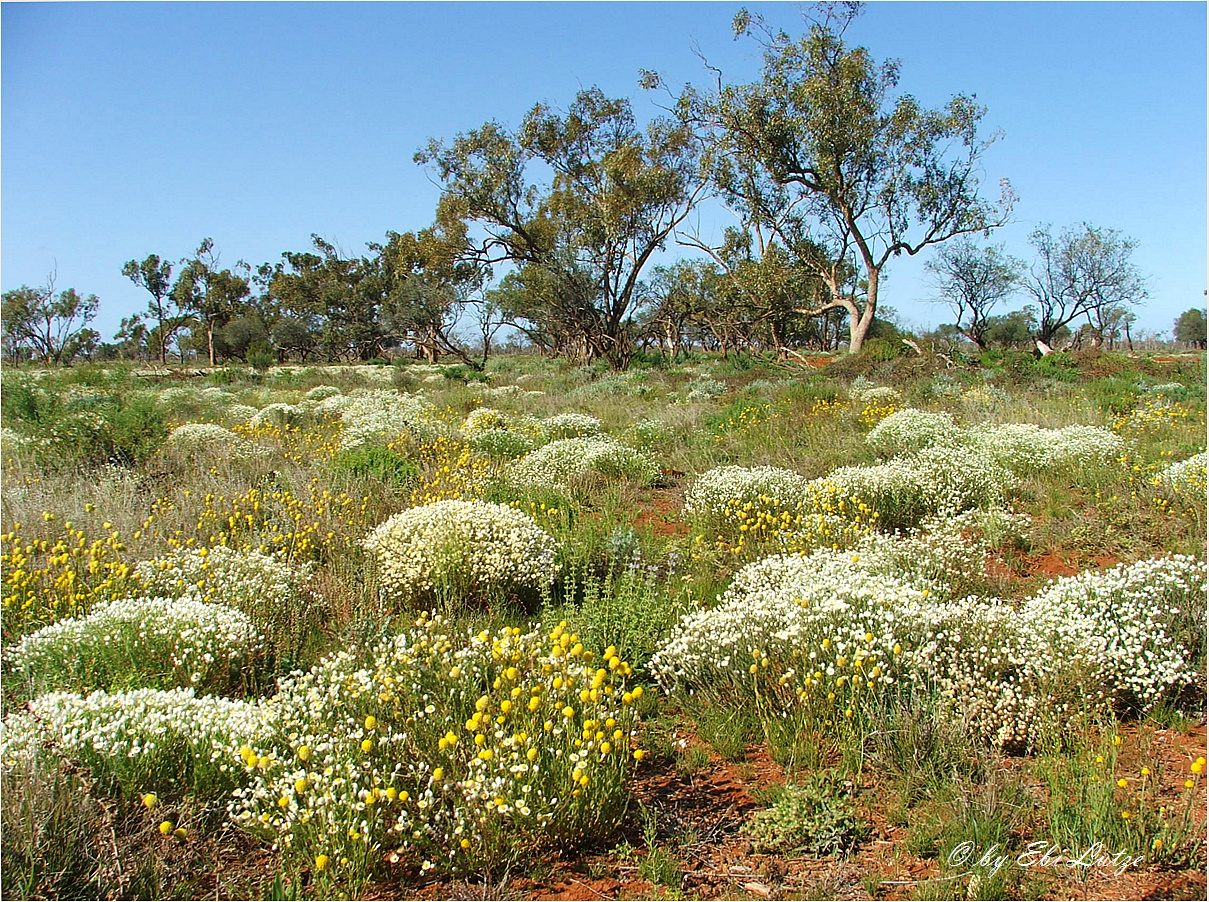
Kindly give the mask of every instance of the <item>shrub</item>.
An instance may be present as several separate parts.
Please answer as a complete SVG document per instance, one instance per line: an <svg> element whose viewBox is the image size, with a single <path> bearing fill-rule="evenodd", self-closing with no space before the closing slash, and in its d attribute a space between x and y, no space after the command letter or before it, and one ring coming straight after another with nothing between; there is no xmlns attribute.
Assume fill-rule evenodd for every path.
<svg viewBox="0 0 1209 902"><path fill-rule="evenodd" d="M565 487L572 478L585 473L598 473L607 477L630 479L641 484L652 484L660 471L655 462L642 452L625 446L608 437L585 437L558 440L535 450L521 460L511 475L514 482Z"/></svg>
<svg viewBox="0 0 1209 902"><path fill-rule="evenodd" d="M364 540L364 546L375 559L383 590L387 595L405 601L446 591L471 603L488 603L492 593L514 594L534 590L551 582L557 574L554 560L558 543L527 515L506 506L478 501L445 500L403 511L375 528Z"/></svg>
<svg viewBox="0 0 1209 902"><path fill-rule="evenodd" d="M850 854L869 835L869 825L858 816L851 798L851 789L835 771L823 771L805 775L800 782L785 785L778 798L770 808L756 812L748 823L746 833L753 841L757 852L788 854L802 852L816 856Z"/></svg>
<svg viewBox="0 0 1209 902"><path fill-rule="evenodd" d="M166 799L188 792L204 802L218 802L229 795L240 773L227 765L242 745L262 743L266 735L265 715L271 709L262 704L209 696L195 696L193 688L166 690L140 689L114 693L97 691L87 695L59 691L35 698L24 710L6 717L0 730L0 763L6 770L46 754L43 747L49 743L84 767L103 787L116 789L124 798L133 799L151 791Z"/></svg>
<svg viewBox="0 0 1209 902"><path fill-rule="evenodd" d="M344 426L340 441L340 450L351 450L366 444L384 444L405 434L417 441L430 441L436 438L435 411L431 403L418 396L400 395L391 391L376 390L357 393L338 406ZM328 399L324 404L337 399Z"/></svg>
<svg viewBox="0 0 1209 902"><path fill-rule="evenodd" d="M960 432L949 414L928 412L909 408L895 412L878 423L866 436L867 444L880 456L892 456L906 452L917 451L936 444L953 445Z"/></svg>
<svg viewBox="0 0 1209 902"><path fill-rule="evenodd" d="M548 441L555 441L564 439L597 436L604 432L600 419L589 415L578 413L563 413L546 418L540 421L538 425L541 433Z"/></svg>
<svg viewBox="0 0 1209 902"><path fill-rule="evenodd" d="M371 479L391 486L397 489L409 485L418 474L419 468L415 461L393 449L371 445L367 445L338 452L332 460L332 470L337 473L345 473L358 478Z"/></svg>
<svg viewBox="0 0 1209 902"><path fill-rule="evenodd" d="M167 446L188 458L205 457L208 464L212 458L249 459L264 455L264 451L248 440L219 425L207 423L189 423L177 427L168 435Z"/></svg>
<svg viewBox="0 0 1209 902"><path fill-rule="evenodd" d="M481 407L470 412L461 425L461 431L469 437L491 429L507 429L509 425L508 417L502 412L493 408Z"/></svg>
<svg viewBox="0 0 1209 902"><path fill-rule="evenodd" d="M255 550L216 546L209 548L178 548L160 558L136 563L131 574L141 591L149 595L186 596L211 604L225 605L246 614L267 639L280 667L297 664L304 649L325 619L325 609L307 588L314 569L313 564L296 565Z"/></svg>
<svg viewBox="0 0 1209 902"><path fill-rule="evenodd" d="M320 879L353 893L383 852L425 871L485 874L550 848L607 836L625 810L634 721L631 704L642 690L626 691L627 665L614 654L596 657L562 624L550 632L509 629L458 636L441 617L422 616L412 629L369 650L368 661L342 651L304 675L284 681L275 703L275 741L240 751L251 784L236 794L230 811L238 824L277 843L289 868L307 868Z"/></svg>
<svg viewBox="0 0 1209 902"><path fill-rule="evenodd" d="M232 688L231 679L263 649L263 637L246 615L224 605L210 604L191 598L158 598L119 599L97 606L88 616L67 619L44 627L5 651L4 661L31 697L55 690L72 690L192 687L221 692Z"/></svg>
<svg viewBox="0 0 1209 902"><path fill-rule="evenodd" d="M522 457L532 451L536 446L534 441L524 434L507 429L495 428L475 433L469 440L470 447L477 452L486 455L494 460L512 460Z"/></svg>

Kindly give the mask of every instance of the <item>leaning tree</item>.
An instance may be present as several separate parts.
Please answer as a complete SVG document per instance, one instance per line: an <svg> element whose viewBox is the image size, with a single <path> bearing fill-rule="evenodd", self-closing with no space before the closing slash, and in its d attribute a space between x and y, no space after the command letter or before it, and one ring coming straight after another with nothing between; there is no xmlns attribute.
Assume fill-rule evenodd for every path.
<svg viewBox="0 0 1209 902"><path fill-rule="evenodd" d="M1009 183L1002 179L1000 200L994 205L980 197L983 156L997 136L979 137L979 128L986 111L970 95L958 94L940 109L926 109L911 95L892 96L900 78L897 60L877 65L866 48L847 46L843 35L862 4L820 4L820 17L800 39L769 29L760 18L744 10L735 17L735 33L754 38L764 50L761 77L751 84L726 84L718 72L711 89L686 88L675 105L682 121L708 134L713 183L749 229L773 234L817 275L827 290L818 304L805 299L800 312L812 315L840 307L849 314L849 351L858 353L876 317L882 275L890 261L968 233L987 232L1005 222L1015 198ZM643 80L649 87L659 80L648 72Z"/></svg>

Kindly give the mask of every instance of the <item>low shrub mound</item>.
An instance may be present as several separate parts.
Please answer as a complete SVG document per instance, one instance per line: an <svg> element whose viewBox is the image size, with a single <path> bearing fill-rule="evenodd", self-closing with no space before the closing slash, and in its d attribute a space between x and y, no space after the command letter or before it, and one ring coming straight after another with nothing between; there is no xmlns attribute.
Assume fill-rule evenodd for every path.
<svg viewBox="0 0 1209 902"><path fill-rule="evenodd" d="M516 629L455 635L442 617L424 615L409 630L374 647L365 659L343 651L304 674L283 682L273 704L275 740L241 749L239 767L249 778L230 806L234 820L248 830L273 841L291 867L309 867L318 879L350 893L383 853L412 864L421 872L484 873L548 849L609 835L625 810L635 722L632 705L642 689L625 687L629 667L608 648L598 658L561 624L547 634L540 626L526 633Z"/></svg>
<svg viewBox="0 0 1209 902"><path fill-rule="evenodd" d="M6 651L3 658L12 678L26 689L29 698L54 690L72 690L193 687L222 693L232 688L231 677L263 650L263 636L247 616L222 604L210 604L191 597L175 598L158 597L117 600L101 604L86 616L65 619L34 632Z"/></svg>
<svg viewBox="0 0 1209 902"><path fill-rule="evenodd" d="M558 547L556 540L537 525L533 518L508 506L479 501L444 500L403 511L376 527L365 539L363 545L375 560L384 595L405 602L440 594L481 605L490 602L494 592L501 598L522 595L550 584L558 573L554 560Z"/></svg>
<svg viewBox="0 0 1209 902"><path fill-rule="evenodd" d="M609 437L599 436L556 440L526 455L518 464L511 476L514 482L551 487L565 487L577 476L594 473L607 477L627 479L645 485L653 483L660 471L654 460L642 452L628 447Z"/></svg>

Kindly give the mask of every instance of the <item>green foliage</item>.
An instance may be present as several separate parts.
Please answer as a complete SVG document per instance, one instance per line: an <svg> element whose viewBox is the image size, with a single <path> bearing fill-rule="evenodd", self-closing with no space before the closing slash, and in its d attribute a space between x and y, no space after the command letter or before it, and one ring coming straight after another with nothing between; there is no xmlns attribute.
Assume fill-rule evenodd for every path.
<svg viewBox="0 0 1209 902"><path fill-rule="evenodd" d="M760 852L785 854L800 852L822 856L851 854L869 834L869 825L859 816L852 799L852 783L833 769L806 774L799 782L785 785L781 794L770 808L754 813L746 831Z"/></svg>
<svg viewBox="0 0 1209 902"><path fill-rule="evenodd" d="M385 483L397 490L405 488L413 484L419 471L416 461L391 448L374 445L370 445L338 452L332 460L331 465L333 473L344 474L360 479L367 479Z"/></svg>

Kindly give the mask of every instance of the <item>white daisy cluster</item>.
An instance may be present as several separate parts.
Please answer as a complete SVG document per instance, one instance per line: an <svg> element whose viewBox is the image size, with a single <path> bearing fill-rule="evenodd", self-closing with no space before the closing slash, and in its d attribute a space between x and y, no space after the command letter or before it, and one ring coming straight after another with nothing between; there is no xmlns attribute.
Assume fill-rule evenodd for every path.
<svg viewBox="0 0 1209 902"><path fill-rule="evenodd" d="M338 387L322 384L312 388L306 392L304 398L309 401L318 402L342 395L342 391Z"/></svg>
<svg viewBox="0 0 1209 902"><path fill-rule="evenodd" d="M1157 474L1156 484L1180 495L1197 499L1203 508L1207 481L1207 452L1201 452L1189 458L1167 465Z"/></svg>
<svg viewBox="0 0 1209 902"><path fill-rule="evenodd" d="M906 452L917 451L935 444L952 445L959 430L950 414L943 412L931 412L908 408L894 413L881 420L866 436L867 444L880 456L892 456Z"/></svg>
<svg viewBox="0 0 1209 902"><path fill-rule="evenodd" d="M558 549L556 540L536 524L532 517L508 506L478 501L445 500L403 511L378 526L362 542L375 560L383 588L388 594L404 600L440 587L459 591L481 599L489 591L546 586L558 575L554 559Z"/></svg>
<svg viewBox="0 0 1209 902"><path fill-rule="evenodd" d="M273 426L277 427L302 426L307 420L307 410L300 406L279 402L270 404L264 407L251 417L249 424L253 427Z"/></svg>
<svg viewBox="0 0 1209 902"><path fill-rule="evenodd" d="M420 441L429 441L436 437L435 409L431 403L420 396L399 394L388 390L370 390L344 398L338 407L343 423L343 428L340 441L340 450L352 450L367 444L386 443L406 433ZM321 405L338 399L330 398Z"/></svg>
<svg viewBox="0 0 1209 902"><path fill-rule="evenodd" d="M133 569L133 577L146 594L174 597L189 596L204 602L227 605L248 615L265 629L274 624L281 613L297 609L308 600L307 585L314 569L314 563L292 564L254 550L217 546L209 548L177 548L160 558L137 563Z"/></svg>
<svg viewBox="0 0 1209 902"><path fill-rule="evenodd" d="M1125 450L1125 443L1119 435L1099 427L1075 425L1057 429L1047 429L1031 424L980 424L964 428L956 426L948 413L905 409L888 416L870 431L866 439L876 453L885 456L934 448L962 448L981 453L1015 473L1033 473L1064 466L1078 466L1115 459Z"/></svg>
<svg viewBox="0 0 1209 902"><path fill-rule="evenodd" d="M870 536L852 552L821 551L805 557L778 555L741 569L716 608L687 615L651 662L652 672L667 691L776 701L785 711L800 708L840 721L852 717L896 682L933 697L973 734L998 745L1033 745L1045 731L1076 710L1114 704L1149 709L1166 693L1199 679L1190 662L1204 660L1205 564L1190 558L1159 559L1059 581L1018 608L993 599L956 597L961 583L942 553L943 536Z"/></svg>
<svg viewBox="0 0 1209 902"><path fill-rule="evenodd" d="M660 472L656 462L643 452L630 448L607 436L590 436L557 440L531 452L521 459L512 474L512 479L521 484L565 487L572 478L581 474L596 472L608 477L629 479L644 484L652 483Z"/></svg>
<svg viewBox="0 0 1209 902"><path fill-rule="evenodd" d="M4 652L5 663L27 681L33 695L69 687L99 688L164 681L177 685L225 688L230 672L263 650L263 637L247 616L225 605L204 603L196 598L123 598L99 605L86 616L65 619L38 630Z"/></svg>
<svg viewBox="0 0 1209 902"><path fill-rule="evenodd" d="M353 874L369 855L401 856L425 870L460 871L483 868L612 827L624 809L634 718L631 706L642 690L626 690L629 668L611 648L596 657L562 623L547 635L540 626L523 635L517 628L455 636L446 620L425 615L406 633L381 643L364 659L343 651L282 684L274 703L276 740L237 752L250 784L235 794L229 810L237 824L274 841L286 859L338 880Z"/></svg>
<svg viewBox="0 0 1209 902"><path fill-rule="evenodd" d="M536 448L538 444L529 435L512 429L500 428L491 428L471 435L468 440L471 449L492 458L510 460L522 457Z"/></svg>
<svg viewBox="0 0 1209 902"><path fill-rule="evenodd" d="M1041 472L1059 467L1075 467L1114 460L1125 451L1125 442L1121 437L1108 430L1093 426L1075 425L1057 429L1046 429L1030 424L1001 424L971 429L966 432L966 441L970 446L983 451L1016 473Z"/></svg>
<svg viewBox="0 0 1209 902"><path fill-rule="evenodd" d="M857 497L879 515L880 524L884 529L913 527L929 516L944 513L955 513L974 508L1002 507L1016 480L1011 472L985 453L961 448L931 446L909 456L894 458L879 465L838 468L825 478L839 488L843 494Z"/></svg>
<svg viewBox="0 0 1209 902"><path fill-rule="evenodd" d="M563 439L596 436L604 432L603 425L599 419L590 415L572 412L568 412L551 416L539 421L538 426L541 434L549 441L554 441Z"/></svg>
<svg viewBox="0 0 1209 902"><path fill-rule="evenodd" d="M169 435L167 441L168 446L184 454L199 454L227 456L239 459L249 459L263 455L265 451L246 439L219 425L210 423L189 423L176 427Z"/></svg>
<svg viewBox="0 0 1209 902"><path fill-rule="evenodd" d="M31 701L25 710L6 717L0 730L0 760L5 768L46 753L46 747L53 747L89 769L95 778L116 783L130 796L154 788L181 791L181 774L190 774L190 791L214 801L229 794L238 771L228 765L232 755L243 745L262 742L269 733L266 718L270 706L218 697L196 696L190 687L164 691L145 689L111 693L100 690L87 695L65 692L50 693Z"/></svg>
<svg viewBox="0 0 1209 902"><path fill-rule="evenodd" d="M859 387L860 376L852 385L854 397L863 405L889 406L899 401L901 396L893 387L883 386Z"/></svg>
<svg viewBox="0 0 1209 902"><path fill-rule="evenodd" d="M1148 711L1170 687L1182 685L1198 677L1189 664L1194 660L1204 660L1206 579L1205 563L1190 557L1179 555L1114 567L1108 571L1061 578L1021 607L1022 626L1039 652L1078 675L1092 697L1097 691L1121 705Z"/></svg>
<svg viewBox="0 0 1209 902"><path fill-rule="evenodd" d="M794 471L770 466L748 467L726 465L713 468L699 476L686 492L684 509L686 514L713 522L721 521L735 504L759 503L761 508L776 513L794 510L806 492L810 480Z"/></svg>

